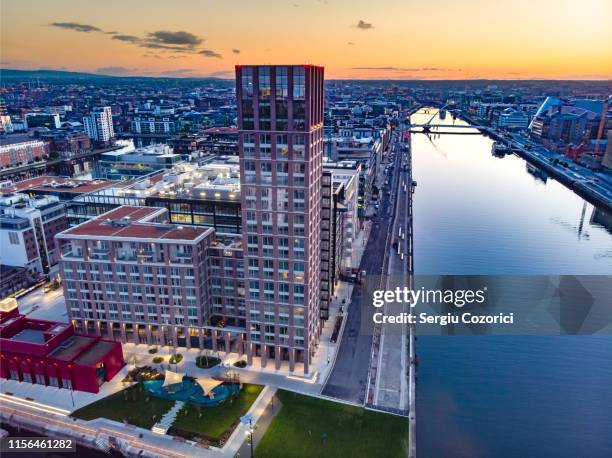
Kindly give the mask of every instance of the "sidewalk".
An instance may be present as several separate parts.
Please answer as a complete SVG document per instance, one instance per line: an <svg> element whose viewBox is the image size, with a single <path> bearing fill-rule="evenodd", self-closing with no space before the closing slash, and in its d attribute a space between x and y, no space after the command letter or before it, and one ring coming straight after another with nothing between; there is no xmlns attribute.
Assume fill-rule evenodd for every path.
<svg viewBox="0 0 612 458"><path fill-rule="evenodd" d="M112 380L104 383L100 388L99 393L91 393L60 388L25 382L21 382L13 380L1 379L0 388L1 397L10 399L9 392L16 397L30 400L34 403L37 403L67 412L71 412L108 396L124 388L129 385L121 382L127 374L129 370L128 366L124 366L115 376Z"/></svg>
<svg viewBox="0 0 612 458"><path fill-rule="evenodd" d="M262 439L275 416L279 413L282 407L280 400L274 395L271 398L270 402L266 407L265 411L257 423L253 433L253 449L255 449ZM242 457L246 457L251 456L251 451L250 442L247 438L243 443L237 453Z"/></svg>

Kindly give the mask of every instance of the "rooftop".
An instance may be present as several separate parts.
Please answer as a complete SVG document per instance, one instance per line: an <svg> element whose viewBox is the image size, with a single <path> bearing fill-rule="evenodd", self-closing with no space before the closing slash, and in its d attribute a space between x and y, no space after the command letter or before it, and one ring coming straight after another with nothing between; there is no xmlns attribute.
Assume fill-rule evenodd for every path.
<svg viewBox="0 0 612 458"><path fill-rule="evenodd" d="M98 340L93 345L80 355L78 357L75 361L76 364L87 365L87 366L92 365L96 363L109 352L113 349L115 345L114 342L106 341L102 340Z"/></svg>
<svg viewBox="0 0 612 458"><path fill-rule="evenodd" d="M96 340L95 338L77 335L73 335L49 354L48 357L63 361L71 361L82 352Z"/></svg>
<svg viewBox="0 0 612 458"><path fill-rule="evenodd" d="M108 187L121 185L120 181L106 180L78 180L67 178L51 176L40 176L15 183L12 187L4 188L9 192L32 191L49 192L58 191L70 193L81 194L100 190Z"/></svg>
<svg viewBox="0 0 612 458"><path fill-rule="evenodd" d="M21 143L33 141L41 141L40 139L31 137L28 133L15 133L17 134L12 134L0 137L0 146L6 146Z"/></svg>
<svg viewBox="0 0 612 458"><path fill-rule="evenodd" d="M38 329L29 329L27 328L20 331L16 334L8 338L12 340L31 343L42 344L46 342L45 331Z"/></svg>
<svg viewBox="0 0 612 458"><path fill-rule="evenodd" d="M192 241L198 240L213 229L208 228L185 226L157 222L153 219L167 218L167 210L163 208L123 206L101 215L97 218L60 233L59 237L81 236L110 238L141 239L173 240Z"/></svg>

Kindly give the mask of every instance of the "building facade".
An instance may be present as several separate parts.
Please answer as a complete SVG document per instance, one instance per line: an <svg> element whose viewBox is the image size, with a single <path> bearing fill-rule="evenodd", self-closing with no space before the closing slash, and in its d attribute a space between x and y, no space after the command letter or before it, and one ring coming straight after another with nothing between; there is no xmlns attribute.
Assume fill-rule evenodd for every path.
<svg viewBox="0 0 612 458"><path fill-rule="evenodd" d="M320 308L320 239L323 138L323 68L309 65L296 66L236 66L236 79L241 177L245 283L248 291L247 303L248 363L254 356L261 357L262 367L273 361L277 369L283 360L288 361L290 369L294 369L296 362L302 363L306 374L317 345L321 329Z"/></svg>
<svg viewBox="0 0 612 458"><path fill-rule="evenodd" d="M36 196L31 198L24 194L11 194L0 197L0 243L2 248L0 252L0 264L26 268L34 273L43 274L48 274L51 266L57 264L59 258L54 239L55 235L67 228L67 221L65 211L65 205L55 196Z"/></svg>
<svg viewBox="0 0 612 458"><path fill-rule="evenodd" d="M186 227L167 224L167 212L163 209L144 207L120 207L100 217L58 234L57 238L62 254L61 272L69 317L78 331L133 342L167 345L177 342L177 325L183 330L206 322L209 311L205 249L212 240L213 229Z"/></svg>
<svg viewBox="0 0 612 458"><path fill-rule="evenodd" d="M94 107L91 111L90 115L83 118L84 127L87 134L91 139L99 143L109 143L115 135L114 132L113 121L111 107L107 106L101 107Z"/></svg>
<svg viewBox="0 0 612 458"><path fill-rule="evenodd" d="M6 298L0 305L0 377L11 380L79 391L97 393L102 385L113 378L125 364L120 343L110 341L95 337L75 334L74 329L70 324L33 319L18 313L16 300Z"/></svg>
<svg viewBox="0 0 612 458"><path fill-rule="evenodd" d="M100 154L100 159L97 165L96 175L100 178L115 180L122 180L142 177L155 171L172 168L176 164L181 161L181 156L173 152L172 148L167 145L161 144L157 144L139 148L133 151L112 151Z"/></svg>
<svg viewBox="0 0 612 458"><path fill-rule="evenodd" d="M16 135L0 139L0 169L23 166L39 161L45 158L49 155L50 151L49 143L41 140L28 138L22 134L14 134Z"/></svg>

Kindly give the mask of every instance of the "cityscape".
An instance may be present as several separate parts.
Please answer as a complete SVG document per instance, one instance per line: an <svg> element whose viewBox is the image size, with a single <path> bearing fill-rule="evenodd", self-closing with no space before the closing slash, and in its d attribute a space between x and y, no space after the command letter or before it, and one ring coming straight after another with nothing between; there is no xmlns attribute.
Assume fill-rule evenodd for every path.
<svg viewBox="0 0 612 458"><path fill-rule="evenodd" d="M578 33L602 54L612 55L608 4L593 0L599 16L567 6L549 14L542 4L533 7L533 19L544 16L550 22L515 39L516 47L534 45L518 58L503 31L495 54L462 25L447 22L455 7L438 5L418 12L390 2L384 16L362 1L357 16L335 0L287 4L270 0L258 7L243 2L211 3L210 16L199 3L153 4L150 18L143 14L144 2L127 1L121 19L109 10L97 17L87 5L62 0L55 6L8 0L2 7L2 65L0 69L0 447L7 456L246 457L612 457L612 174L612 61L575 43ZM491 34L499 20L518 21L518 7L492 6L481 32ZM319 25L323 31L306 47L300 40ZM438 18L446 30L414 23ZM553 45L540 60L542 33ZM392 29L405 22L411 37L401 37ZM458 50L488 59L486 66ZM555 27L574 18L565 32Z"/></svg>

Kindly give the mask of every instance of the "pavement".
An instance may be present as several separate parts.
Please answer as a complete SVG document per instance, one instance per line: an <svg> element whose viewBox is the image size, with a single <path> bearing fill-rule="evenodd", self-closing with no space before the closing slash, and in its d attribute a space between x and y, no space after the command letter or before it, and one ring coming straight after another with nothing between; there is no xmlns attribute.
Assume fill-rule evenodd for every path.
<svg viewBox="0 0 612 458"><path fill-rule="evenodd" d="M253 430L253 449L256 449L257 446L261 441L273 419L280 411L282 407L282 404L275 395L270 396L270 401L266 406L264 412L262 413ZM245 434L246 438L237 452L237 456L244 457L252 456L250 440L249 435Z"/></svg>
<svg viewBox="0 0 612 458"><path fill-rule="evenodd" d="M126 387L121 381L128 373L129 367L125 366L112 380L104 383L101 387L99 393L91 393L29 383L12 380L1 379L0 388L0 399L7 399L8 395L16 398L27 399L34 403L60 410L68 413L106 397Z"/></svg>
<svg viewBox="0 0 612 458"><path fill-rule="evenodd" d="M62 288L45 293L42 285L18 299L18 304L20 313L37 319L61 322L68 322L65 300ZM50 274L52 278L57 274L58 266L52 266Z"/></svg>

